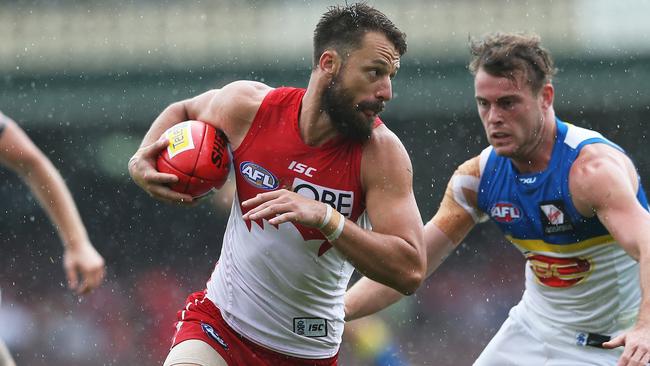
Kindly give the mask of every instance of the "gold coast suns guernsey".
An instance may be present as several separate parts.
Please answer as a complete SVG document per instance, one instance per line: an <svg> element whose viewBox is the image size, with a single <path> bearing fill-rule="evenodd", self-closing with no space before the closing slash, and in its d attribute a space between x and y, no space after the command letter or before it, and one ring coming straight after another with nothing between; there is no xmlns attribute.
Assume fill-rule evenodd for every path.
<svg viewBox="0 0 650 366"><path fill-rule="evenodd" d="M569 171L583 146L593 143L604 143L621 150L597 132L577 127L557 120L557 135L549 165L545 171L533 174L519 174L508 159L495 154L492 148L487 148L481 155L480 164L481 170L478 191L478 208L488 215L527 259L526 272L526 286L521 305L538 319L548 321L555 325L564 325L579 331L609 334L628 328L634 324L640 301L639 272L637 263L618 245L596 216L589 218L581 216L573 204L569 190ZM640 183L637 198L647 210L647 201Z"/></svg>
<svg viewBox="0 0 650 366"><path fill-rule="evenodd" d="M365 209L360 177L362 144L335 138L318 147L307 146L302 140L299 133L298 120L305 89L279 88L270 92L263 101L249 130L242 143L233 153L237 192L224 236L222 251L219 261L207 285L207 295L220 309L225 320L233 329L249 339L265 347L284 354L305 358L327 358L335 355L338 351L344 326L344 307L343 296L354 268L324 237L319 230L291 222L273 226L266 220L243 220L242 202L258 194L284 188L330 205L347 218L356 221ZM375 125L382 123L377 119Z"/></svg>

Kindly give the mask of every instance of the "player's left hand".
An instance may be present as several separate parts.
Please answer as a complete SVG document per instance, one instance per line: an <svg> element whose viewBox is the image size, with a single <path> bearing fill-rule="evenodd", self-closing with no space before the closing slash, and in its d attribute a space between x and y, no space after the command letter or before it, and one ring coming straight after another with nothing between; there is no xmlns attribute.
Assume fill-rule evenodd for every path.
<svg viewBox="0 0 650 366"><path fill-rule="evenodd" d="M624 346L624 351L617 364L617 366L646 366L650 361L650 326L645 326L638 324L629 331L618 336L608 342L603 343L604 348L609 349Z"/></svg>
<svg viewBox="0 0 650 366"><path fill-rule="evenodd" d="M99 286L103 279L105 274L105 265L104 260L100 254L95 249L90 242L84 242L73 247L66 247L63 257L63 264L67 279L69 288L79 294L85 294Z"/></svg>
<svg viewBox="0 0 650 366"><path fill-rule="evenodd" d="M152 197L165 202L183 205L192 205L193 199L191 195L176 192L170 189L169 185L177 183L179 179L176 175L158 172L156 169L156 161L158 156L169 144L169 140L162 138L153 143L138 150L129 161L128 165L128 169L133 181Z"/></svg>
<svg viewBox="0 0 650 366"><path fill-rule="evenodd" d="M242 203L243 208L252 208L248 212L243 215L244 220L255 220L264 218L268 218L269 223L275 225L287 222L296 222L309 227L319 227L323 221L327 211L325 204L315 200L304 197L294 192L284 189L274 191L260 194Z"/></svg>

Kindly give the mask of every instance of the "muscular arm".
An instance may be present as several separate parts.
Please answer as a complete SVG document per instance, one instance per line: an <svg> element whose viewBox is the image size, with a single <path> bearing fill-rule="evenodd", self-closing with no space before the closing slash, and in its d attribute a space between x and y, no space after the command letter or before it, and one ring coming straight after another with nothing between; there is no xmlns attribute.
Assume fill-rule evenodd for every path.
<svg viewBox="0 0 650 366"><path fill-rule="evenodd" d="M198 120L212 125L225 133L233 150L239 146L247 132L264 97L272 89L266 85L257 82L247 81L238 81L227 85L220 89L211 90L196 97L171 104L157 117L144 137L140 148L129 161L129 173L138 185L151 195L163 201L178 202L192 202L192 196L175 192L168 188L168 184L175 183L178 178L171 174L158 173L155 168L156 159L160 151L167 147L168 142L160 138L163 132L173 125L186 120Z"/></svg>
<svg viewBox="0 0 650 366"><path fill-rule="evenodd" d="M99 285L104 275L104 262L91 243L71 195L62 177L50 161L15 122L0 114L0 118L4 118L6 125L0 137L0 162L18 174L30 188L54 225L63 243L64 249L64 265L70 287L84 293ZM83 283L78 283L77 271L81 272L85 279Z"/></svg>
<svg viewBox="0 0 650 366"><path fill-rule="evenodd" d="M646 363L650 356L650 213L640 205L636 197L639 185L636 171L632 163L624 154L609 146L595 143L584 148L573 165L570 174L570 190L576 207L583 216L591 216L595 213L613 237L629 255L639 262L642 297L637 323L633 329L622 336L606 344L613 346L625 345L625 351L618 365L627 365L633 354L635 358L645 357ZM638 347L640 352L635 352Z"/></svg>
<svg viewBox="0 0 650 366"><path fill-rule="evenodd" d="M598 215L599 220L627 253L639 262L642 297L636 324L630 331L604 344L609 348L625 345L625 350L618 365L636 364L629 361L645 360L644 365L650 358L650 213L638 202L636 195L639 188L639 179L633 164L622 152L603 144L595 144L584 147L571 169L569 180L569 188L576 207L583 216Z"/></svg>
<svg viewBox="0 0 650 366"><path fill-rule="evenodd" d="M406 151L397 137L384 126L380 126L373 133L373 137L364 148L361 171L362 181L366 195L366 210L373 227L372 231L362 229L351 221L347 221L342 235L336 240L332 244L347 257L357 270L366 276L396 289L402 293L409 294L415 291L424 277L425 263L425 251L422 241L422 222L415 200L412 187L412 166Z"/></svg>
<svg viewBox="0 0 650 366"><path fill-rule="evenodd" d="M478 158L474 158L460 166L448 184L445 195L436 214L424 227L424 242L426 249L427 263L426 276L431 275L462 240L475 224L474 218L456 201L463 200L469 205L476 207L476 192L461 186L455 195L462 194L463 197L454 196L454 184L458 188L458 181L468 177L478 178L479 171L478 166ZM402 294L367 277L364 277L348 290L345 297L346 319L348 321L363 317L379 311L402 299Z"/></svg>
<svg viewBox="0 0 650 366"><path fill-rule="evenodd" d="M263 98L272 89L265 84L249 81L238 81L227 85L220 89L213 89L193 98L174 103L167 107L154 121L143 139L141 146L147 146L158 140L164 131L175 124L187 120L198 120L210 124L216 128L223 130L232 146L233 150L238 147L252 122Z"/></svg>
<svg viewBox="0 0 650 366"><path fill-rule="evenodd" d="M283 189L259 194L255 197L241 203L244 208L251 208L243 216L244 220L253 220L271 217L268 223L276 225L291 221L311 227L319 228L331 244L335 247L363 274L395 289L402 293L412 293L419 285L424 277L425 263L425 250L422 243L422 225L412 188L412 169L407 153L399 140L383 125L374 130L371 139L364 147L361 163L361 181L365 194L366 211L373 226L373 231L363 229L324 203L304 197L294 192Z"/></svg>

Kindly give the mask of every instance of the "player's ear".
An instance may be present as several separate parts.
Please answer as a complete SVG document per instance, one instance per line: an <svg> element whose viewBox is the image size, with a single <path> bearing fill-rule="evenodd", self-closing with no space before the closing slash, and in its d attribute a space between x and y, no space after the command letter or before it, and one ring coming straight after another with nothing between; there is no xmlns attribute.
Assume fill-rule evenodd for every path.
<svg viewBox="0 0 650 366"><path fill-rule="evenodd" d="M319 62L319 68L326 73L331 77L333 77L337 75L340 69L342 61L340 56L335 49L326 49L321 55Z"/></svg>
<svg viewBox="0 0 650 366"><path fill-rule="evenodd" d="M540 95L542 107L545 110L551 107L552 107L554 99L554 89L551 83L546 83L542 88L540 92Z"/></svg>

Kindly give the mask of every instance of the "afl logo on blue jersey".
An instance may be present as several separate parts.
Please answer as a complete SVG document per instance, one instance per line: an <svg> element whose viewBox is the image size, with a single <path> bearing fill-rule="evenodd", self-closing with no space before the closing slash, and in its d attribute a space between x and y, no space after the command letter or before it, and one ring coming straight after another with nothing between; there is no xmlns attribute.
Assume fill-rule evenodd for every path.
<svg viewBox="0 0 650 366"><path fill-rule="evenodd" d="M267 190L273 190L278 188L279 184L278 180L271 172L264 168L252 162L245 161L240 164L240 171L242 175L246 180L250 184L257 188Z"/></svg>
<svg viewBox="0 0 650 366"><path fill-rule="evenodd" d="M499 202L494 205L490 211L490 216L498 222L505 223L512 223L518 221L521 217L521 210L514 204L506 202Z"/></svg>

